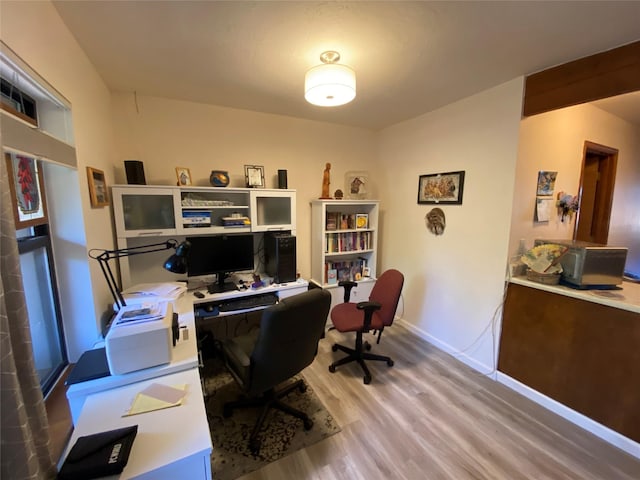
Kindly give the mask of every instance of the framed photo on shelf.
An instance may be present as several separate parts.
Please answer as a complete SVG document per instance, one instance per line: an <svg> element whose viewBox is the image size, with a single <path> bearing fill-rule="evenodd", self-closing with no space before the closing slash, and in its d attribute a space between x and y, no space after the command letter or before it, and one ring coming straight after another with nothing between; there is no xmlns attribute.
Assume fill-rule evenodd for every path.
<svg viewBox="0 0 640 480"><path fill-rule="evenodd" d="M87 174L91 206L96 207L109 206L109 197L104 172L100 170L91 167L87 167Z"/></svg>
<svg viewBox="0 0 640 480"><path fill-rule="evenodd" d="M256 165L244 165L245 175L245 179L246 187L253 188L265 188L264 173L264 167Z"/></svg>
<svg viewBox="0 0 640 480"><path fill-rule="evenodd" d="M28 156L11 153L6 153L5 157L13 207L14 218L16 229L20 229L44 224L48 222L46 202L43 179L36 159Z"/></svg>
<svg viewBox="0 0 640 480"><path fill-rule="evenodd" d="M174 168L176 172L177 182L178 186L192 186L192 179L189 168L179 167Z"/></svg>
<svg viewBox="0 0 640 480"><path fill-rule="evenodd" d="M356 214L355 227L357 229L367 229L368 227L368 214Z"/></svg>
<svg viewBox="0 0 640 480"><path fill-rule="evenodd" d="M462 204L465 171L457 171L443 173L423 175L419 176L419 182L417 204Z"/></svg>
<svg viewBox="0 0 640 480"><path fill-rule="evenodd" d="M347 199L366 199L369 191L369 176L368 172L360 171L353 171L345 173L345 195Z"/></svg>

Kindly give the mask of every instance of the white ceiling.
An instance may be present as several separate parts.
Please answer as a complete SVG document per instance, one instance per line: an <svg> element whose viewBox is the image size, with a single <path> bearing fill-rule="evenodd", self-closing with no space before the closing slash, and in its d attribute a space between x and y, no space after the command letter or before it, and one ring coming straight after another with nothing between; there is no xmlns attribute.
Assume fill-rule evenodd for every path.
<svg viewBox="0 0 640 480"><path fill-rule="evenodd" d="M640 1L494 2L379 1L375 2L259 1L53 1L59 13L108 86L114 91L173 98L376 129L414 117L512 79L640 39ZM353 102L341 107L325 108L309 105L302 96L306 70L319 63L319 53L330 49L339 51L345 64L350 65L357 73L357 96Z"/></svg>

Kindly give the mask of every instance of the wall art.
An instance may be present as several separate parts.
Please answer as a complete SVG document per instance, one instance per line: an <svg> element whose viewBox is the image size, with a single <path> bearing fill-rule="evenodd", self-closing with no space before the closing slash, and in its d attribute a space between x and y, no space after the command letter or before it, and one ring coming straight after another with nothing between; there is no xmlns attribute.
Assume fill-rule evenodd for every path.
<svg viewBox="0 0 640 480"><path fill-rule="evenodd" d="M13 153L6 153L5 156L13 206L16 229L20 229L44 224L48 221L43 179L37 160L31 157Z"/></svg>
<svg viewBox="0 0 640 480"><path fill-rule="evenodd" d="M421 175L419 179L418 195L417 204L462 204L465 171L457 171L444 173Z"/></svg>

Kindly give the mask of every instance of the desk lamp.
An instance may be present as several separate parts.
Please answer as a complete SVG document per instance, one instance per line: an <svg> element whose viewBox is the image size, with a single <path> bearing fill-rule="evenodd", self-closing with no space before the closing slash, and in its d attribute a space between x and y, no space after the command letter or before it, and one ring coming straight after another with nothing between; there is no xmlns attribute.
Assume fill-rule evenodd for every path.
<svg viewBox="0 0 640 480"><path fill-rule="evenodd" d="M165 250L173 248L177 251L167 259L164 264L164 268L173 273L186 273L187 269L186 257L189 251L190 243L186 241L180 244L175 240L172 239L165 242L114 250L98 250L100 254L95 254L96 249L89 251L89 256L99 262L111 293L118 308L118 310L126 305L126 303L117 282L109 265L109 261L112 259L144 254Z"/></svg>

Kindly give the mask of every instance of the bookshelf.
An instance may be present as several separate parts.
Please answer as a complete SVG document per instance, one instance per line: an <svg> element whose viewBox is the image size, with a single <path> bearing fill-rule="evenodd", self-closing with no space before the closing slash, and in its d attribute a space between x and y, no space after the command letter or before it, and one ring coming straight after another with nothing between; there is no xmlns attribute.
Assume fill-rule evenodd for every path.
<svg viewBox="0 0 640 480"><path fill-rule="evenodd" d="M352 292L352 301L363 301L367 299L374 284L377 271L376 267L378 230L379 200L314 200L311 204L312 230L311 281L319 286L330 290L333 298L332 305L343 302L343 289L336 284L342 280L354 280L358 285Z"/></svg>

